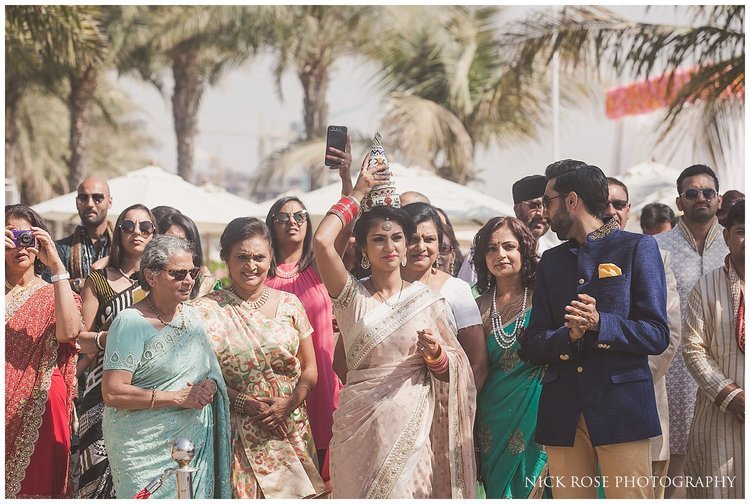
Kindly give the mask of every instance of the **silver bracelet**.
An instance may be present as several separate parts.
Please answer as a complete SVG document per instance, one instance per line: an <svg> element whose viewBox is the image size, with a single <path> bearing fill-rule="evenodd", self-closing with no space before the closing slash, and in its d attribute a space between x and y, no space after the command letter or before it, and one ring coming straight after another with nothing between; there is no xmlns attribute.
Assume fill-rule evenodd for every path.
<svg viewBox="0 0 750 504"><path fill-rule="evenodd" d="M100 340L105 331L99 331L95 337L95 344L98 351L104 351L105 347L102 345Z"/></svg>

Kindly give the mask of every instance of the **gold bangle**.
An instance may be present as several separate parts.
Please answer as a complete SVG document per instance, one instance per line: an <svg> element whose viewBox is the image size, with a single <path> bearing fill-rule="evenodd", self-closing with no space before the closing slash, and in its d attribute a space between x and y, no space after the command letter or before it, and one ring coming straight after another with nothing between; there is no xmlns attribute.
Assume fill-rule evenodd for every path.
<svg viewBox="0 0 750 504"><path fill-rule="evenodd" d="M305 384L301 383L298 383L297 387L303 387L307 389L308 390L308 394L302 399L305 400L311 393L311 388Z"/></svg>
<svg viewBox="0 0 750 504"><path fill-rule="evenodd" d="M149 409L152 410L154 406L156 397L156 389L153 389L152 392L151 398L150 405Z"/></svg>
<svg viewBox="0 0 750 504"><path fill-rule="evenodd" d="M425 354L423 357L426 363L431 364L437 363L441 358L442 356L443 351L442 346L439 345L439 351L436 357L435 358L431 358Z"/></svg>
<svg viewBox="0 0 750 504"><path fill-rule="evenodd" d="M231 405L231 407L236 413L240 414L244 414L244 408L247 397L244 393L239 393Z"/></svg>

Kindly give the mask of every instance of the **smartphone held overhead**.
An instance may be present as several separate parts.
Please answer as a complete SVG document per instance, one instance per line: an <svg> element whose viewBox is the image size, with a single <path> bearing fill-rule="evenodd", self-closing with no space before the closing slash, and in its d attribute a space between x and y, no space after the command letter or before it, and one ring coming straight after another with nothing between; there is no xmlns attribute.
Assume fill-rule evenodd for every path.
<svg viewBox="0 0 750 504"><path fill-rule="evenodd" d="M340 164L329 148L332 147L343 152L346 150L347 138L347 127L343 126L336 126L330 125L327 130L325 157L325 165L330 167L332 169L338 169L339 164Z"/></svg>

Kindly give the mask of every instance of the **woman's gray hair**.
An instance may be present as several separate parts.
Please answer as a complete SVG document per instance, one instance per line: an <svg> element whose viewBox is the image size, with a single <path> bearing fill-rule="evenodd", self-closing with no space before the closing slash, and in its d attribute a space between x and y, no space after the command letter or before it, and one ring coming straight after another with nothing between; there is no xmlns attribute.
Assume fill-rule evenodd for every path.
<svg viewBox="0 0 750 504"><path fill-rule="evenodd" d="M194 254L191 244L186 240L179 237L167 235L155 235L145 248L141 258L140 267L141 288L147 292L151 288L145 280L144 271L147 268L153 271L160 271L166 269L171 257L181 252L189 253L192 258Z"/></svg>

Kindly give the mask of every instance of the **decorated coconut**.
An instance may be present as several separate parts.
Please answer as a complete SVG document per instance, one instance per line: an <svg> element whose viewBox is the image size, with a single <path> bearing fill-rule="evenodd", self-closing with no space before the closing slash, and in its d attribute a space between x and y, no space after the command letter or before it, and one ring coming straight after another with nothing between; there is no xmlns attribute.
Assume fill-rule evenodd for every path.
<svg viewBox="0 0 750 504"><path fill-rule="evenodd" d="M375 186L361 202L362 208L365 212L376 206L385 206L400 207L400 200L399 195L396 191L396 187L393 180L393 174L388 170L389 179L382 184ZM370 151L370 156L368 166L371 167L380 164L389 164L382 144L382 138L379 132L376 132Z"/></svg>

